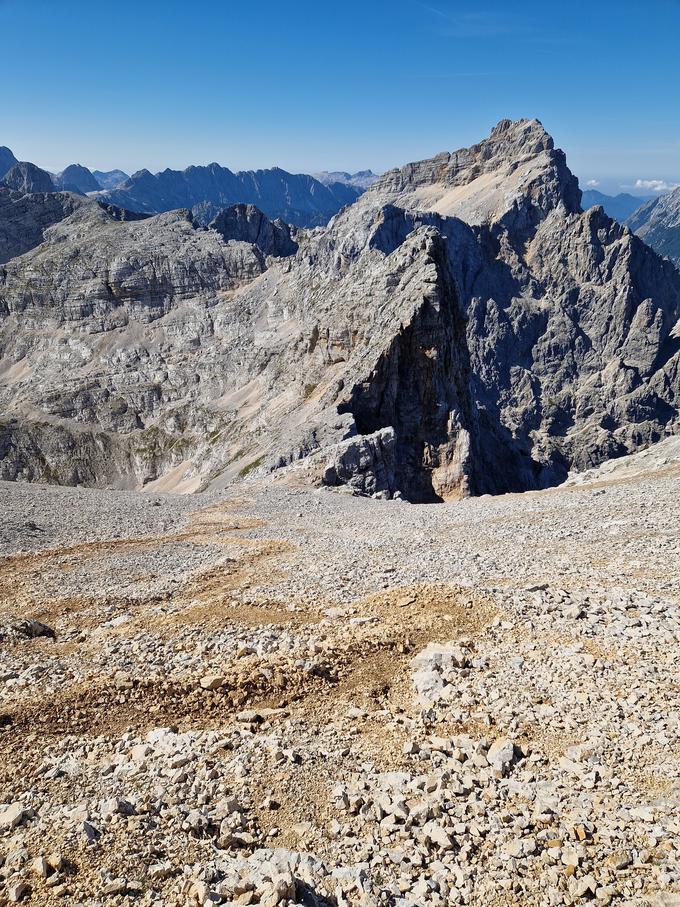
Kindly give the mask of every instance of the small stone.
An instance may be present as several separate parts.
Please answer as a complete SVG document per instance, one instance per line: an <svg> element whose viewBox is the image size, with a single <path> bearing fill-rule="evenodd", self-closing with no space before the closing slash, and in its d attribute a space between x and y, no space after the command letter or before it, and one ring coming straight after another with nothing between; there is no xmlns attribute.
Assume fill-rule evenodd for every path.
<svg viewBox="0 0 680 907"><path fill-rule="evenodd" d="M580 863L581 858L575 848L564 847L562 851L561 859L563 864L568 867L578 867Z"/></svg>
<svg viewBox="0 0 680 907"><path fill-rule="evenodd" d="M251 710L245 710L240 712L236 716L236 720L242 723L246 723L251 724L257 723L261 721L261 715L257 711Z"/></svg>
<svg viewBox="0 0 680 907"><path fill-rule="evenodd" d="M93 844L98 840L102 833L93 825L87 821L82 822L82 829L86 837L87 837L88 843Z"/></svg>
<svg viewBox="0 0 680 907"><path fill-rule="evenodd" d="M62 869L64 865L64 861L62 855L58 852L52 852L46 858L47 862L52 869L57 872Z"/></svg>
<svg viewBox="0 0 680 907"><path fill-rule="evenodd" d="M46 879L50 874L53 871L52 868L44 857L38 857L32 861L31 866L32 871L41 878Z"/></svg>
<svg viewBox="0 0 680 907"><path fill-rule="evenodd" d="M55 631L47 625L39 621L31 619L27 619L20 622L17 626L17 631L29 638L45 637L55 639L56 637Z"/></svg>
<svg viewBox="0 0 680 907"><path fill-rule="evenodd" d="M149 878L155 880L162 880L168 878L173 872L172 864L168 861L152 864L149 868Z"/></svg>
<svg viewBox="0 0 680 907"><path fill-rule="evenodd" d="M21 901L29 894L30 890L29 886L24 881L19 881L9 886L7 891L8 895L8 899L10 903L17 903Z"/></svg>
<svg viewBox="0 0 680 907"><path fill-rule="evenodd" d="M114 797L102 802L100 809L102 817L107 818L116 815L130 816L135 814L135 808L130 802L122 798Z"/></svg>
<svg viewBox="0 0 680 907"><path fill-rule="evenodd" d="M444 828L434 823L429 823L424 829L426 836L430 842L442 850L446 851L454 849L454 839L448 834Z"/></svg>
<svg viewBox="0 0 680 907"><path fill-rule="evenodd" d="M209 674L200 678L199 682L201 687L206 690L214 690L219 688L224 685L226 679L223 675L217 674Z"/></svg>
<svg viewBox="0 0 680 907"><path fill-rule="evenodd" d="M605 865L609 868L613 869L617 871L625 869L633 862L632 854L627 850L623 849L611 853L605 860Z"/></svg>
<svg viewBox="0 0 680 907"><path fill-rule="evenodd" d="M19 826L25 818L26 811L22 804L18 803L14 803L6 806L0 811L0 831L7 830L11 830Z"/></svg>
<svg viewBox="0 0 680 907"><path fill-rule="evenodd" d="M132 747L130 755L133 761L144 761L147 757L153 753L152 747L145 743L139 744Z"/></svg>
<svg viewBox="0 0 680 907"><path fill-rule="evenodd" d="M102 893L107 896L112 896L125 893L127 889L127 880L120 878L112 880L105 885L102 890Z"/></svg>
<svg viewBox="0 0 680 907"><path fill-rule="evenodd" d="M595 894L597 889L597 882L592 875L588 874L579 879L576 883L573 893L578 897L584 897Z"/></svg>
<svg viewBox="0 0 680 907"><path fill-rule="evenodd" d="M523 856L523 844L521 839L516 838L506 844L503 849L508 856L517 858Z"/></svg>
<svg viewBox="0 0 680 907"><path fill-rule="evenodd" d="M504 768L510 764L514 757L515 748L513 742L508 738L502 737L496 739L491 745L487 754L487 760L490 765L497 768Z"/></svg>

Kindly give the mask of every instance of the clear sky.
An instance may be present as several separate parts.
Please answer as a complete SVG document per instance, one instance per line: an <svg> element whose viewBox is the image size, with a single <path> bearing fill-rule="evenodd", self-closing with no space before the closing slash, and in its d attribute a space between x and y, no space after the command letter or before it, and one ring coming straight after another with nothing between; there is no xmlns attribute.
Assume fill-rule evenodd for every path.
<svg viewBox="0 0 680 907"><path fill-rule="evenodd" d="M116 0L110 3L75 0L0 0L0 144L7 144L18 157L55 171L74 161L99 169L177 168L216 161L237 170L278 165L293 171L383 169L476 142L501 118L539 117L565 152L582 185L595 180L603 191L620 191L641 181L680 182L680 0L533 2L446 0L323 3L306 0L239 2L204 0Z"/></svg>

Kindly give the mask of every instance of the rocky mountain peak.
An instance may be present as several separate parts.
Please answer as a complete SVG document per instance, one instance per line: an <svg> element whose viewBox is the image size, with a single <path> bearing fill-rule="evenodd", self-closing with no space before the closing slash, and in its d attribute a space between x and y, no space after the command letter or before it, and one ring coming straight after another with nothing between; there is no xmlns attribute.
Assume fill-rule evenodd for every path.
<svg viewBox="0 0 680 907"><path fill-rule="evenodd" d="M515 230L532 227L558 205L570 214L580 212L581 193L576 179L567 167L564 153L554 147L554 141L537 119L508 120L503 119L493 128L488 138L477 144L389 171L377 180L364 197L364 204L375 204L378 199L401 207L435 212L447 216L455 216L473 225L503 222L510 216Z"/></svg>
<svg viewBox="0 0 680 907"><path fill-rule="evenodd" d="M101 187L89 169L81 164L71 164L53 178L55 187L62 190L76 192L82 194L95 191L99 191Z"/></svg>
<svg viewBox="0 0 680 907"><path fill-rule="evenodd" d="M4 176L3 181L7 187L23 193L52 192L55 188L50 174L30 162L20 162L12 166Z"/></svg>

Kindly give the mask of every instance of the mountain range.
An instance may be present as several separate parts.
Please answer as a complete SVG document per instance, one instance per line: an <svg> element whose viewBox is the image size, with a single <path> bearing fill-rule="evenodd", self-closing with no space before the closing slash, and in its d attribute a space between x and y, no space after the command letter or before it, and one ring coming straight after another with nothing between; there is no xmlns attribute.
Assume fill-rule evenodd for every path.
<svg viewBox="0 0 680 907"><path fill-rule="evenodd" d="M200 223L207 224L225 207L235 204L256 204L267 215L300 226L324 225L342 207L353 202L375 176L369 171L353 174L323 174L323 182L307 174L291 174L279 168L264 170L234 172L215 163L205 166L191 166L182 171L166 170L156 174L141 170L130 176L119 170L93 172L79 164L72 164L57 174L52 174L30 163L17 161L11 150L3 146L0 150L0 178L9 188L25 192L66 191L84 195L97 192L101 201L141 213L157 213L182 207L189 208Z"/></svg>
<svg viewBox="0 0 680 907"><path fill-rule="evenodd" d="M188 207L199 224L207 225L226 207L235 204L255 205L269 217L302 227L324 226L343 206L351 203L381 178L369 169L352 173L344 171L322 171L313 175L291 174L280 169L234 172L217 164L200 167L193 166L181 171L167 169L157 174L142 170L130 176L121 170L92 171L80 164L71 164L58 174L50 173L29 162L19 162L9 148L3 145L0 149L0 179L9 188L25 193L64 191L80 195L95 194L102 203L134 212L151 214ZM611 197L592 188L582 192L582 208L601 206L609 216L639 233L651 247L680 266L680 239L678 235L678 194L652 198L621 193ZM21 248L22 244L14 242L11 249Z"/></svg>
<svg viewBox="0 0 680 907"><path fill-rule="evenodd" d="M220 213L206 229L186 208L151 216L132 215L105 196L85 197L62 193L26 194L4 187L0 218L47 218L38 242L0 267L0 475L5 479L189 490L219 487L259 471L291 470L311 484L346 485L356 493L432 502L473 494L519 491L559 484L568 473L638 449L678 429L680 390L680 272L599 207L582 210L580 189L561 152L538 120L501 121L481 143L387 172L321 229L290 228L246 204Z"/></svg>
<svg viewBox="0 0 680 907"><path fill-rule="evenodd" d="M279 168L264 170L234 172L213 162L207 166L191 166L182 171L167 169L155 175L146 170L136 172L124 184L101 195L102 199L121 207L142 212L153 213L188 207L199 222L206 224L224 207L237 203L254 204L270 217L278 217L293 225L302 226L324 225L342 207L353 202L362 190L346 183L334 182L325 185L309 175L289 173Z"/></svg>

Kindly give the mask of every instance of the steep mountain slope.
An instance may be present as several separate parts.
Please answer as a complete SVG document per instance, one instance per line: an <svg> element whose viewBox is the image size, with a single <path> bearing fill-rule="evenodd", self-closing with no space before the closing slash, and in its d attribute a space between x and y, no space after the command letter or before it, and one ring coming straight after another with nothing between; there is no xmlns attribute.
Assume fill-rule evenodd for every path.
<svg viewBox="0 0 680 907"><path fill-rule="evenodd" d="M268 470L293 464L305 481L352 485L357 491L431 502L473 493L521 490L556 484L573 468L586 468L649 443L677 428L680 390L680 273L598 208L582 213L577 182L540 122L502 122L478 145L389 172L321 231L297 231L285 257L266 256L260 238L277 233L246 208L225 215L215 229L199 229L184 211L124 224L88 206L47 231L45 243L0 270L0 408L6 417L0 440L2 477L130 486L161 479L164 487L194 488L227 483L257 467Z"/></svg>
<svg viewBox="0 0 680 907"><path fill-rule="evenodd" d="M680 267L680 187L668 194L652 200L639 208L627 221L629 227L659 254L668 257Z"/></svg>
<svg viewBox="0 0 680 907"><path fill-rule="evenodd" d="M643 204L649 201L648 197L633 196L627 193L620 193L614 196L610 196L595 190L583 190L582 197L582 206L584 210L596 206L601 206L609 216L623 223Z"/></svg>
<svg viewBox="0 0 680 907"><path fill-rule="evenodd" d="M101 186L89 169L79 164L71 164L60 173L53 176L53 182L56 188L60 190L75 192L82 194L100 190Z"/></svg>
<svg viewBox="0 0 680 907"><path fill-rule="evenodd" d="M4 176L15 164L19 163L15 156L9 148L5 146L0 146L0 181Z"/></svg>
<svg viewBox="0 0 680 907"><path fill-rule="evenodd" d="M215 163L202 167L192 166L183 171L166 170L154 175L147 170L138 171L123 185L102 195L108 201L131 210L154 213L180 208L189 208L200 223L206 224L216 216L222 208L239 203L255 205L269 217L278 218L298 226L324 225L342 207L353 202L360 193L359 189L340 183L325 186L311 176L302 174L294 175L278 168L234 173L228 169Z"/></svg>

